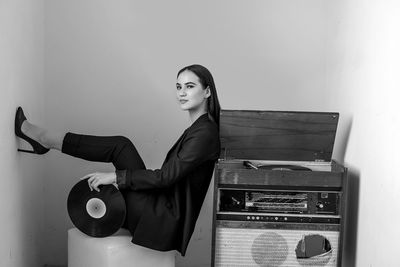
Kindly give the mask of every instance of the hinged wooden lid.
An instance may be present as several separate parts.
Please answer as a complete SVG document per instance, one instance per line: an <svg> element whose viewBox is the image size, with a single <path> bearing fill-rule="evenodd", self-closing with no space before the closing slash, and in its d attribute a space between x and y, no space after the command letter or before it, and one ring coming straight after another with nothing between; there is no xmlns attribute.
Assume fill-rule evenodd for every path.
<svg viewBox="0 0 400 267"><path fill-rule="evenodd" d="M233 110L222 110L220 120L221 153L219 158L226 159L280 160L285 161L331 161L337 126L340 113L316 112L269 111Z"/></svg>

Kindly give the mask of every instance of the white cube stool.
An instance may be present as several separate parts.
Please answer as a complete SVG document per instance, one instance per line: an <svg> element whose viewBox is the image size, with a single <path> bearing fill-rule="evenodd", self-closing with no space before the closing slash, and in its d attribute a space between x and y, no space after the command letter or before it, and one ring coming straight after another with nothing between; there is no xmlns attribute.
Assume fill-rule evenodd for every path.
<svg viewBox="0 0 400 267"><path fill-rule="evenodd" d="M175 251L162 252L150 249L131 243L131 234L126 230L121 228L118 232L111 236L100 238L91 237L81 232L77 228L68 229L68 267L156 267L175 267Z"/></svg>

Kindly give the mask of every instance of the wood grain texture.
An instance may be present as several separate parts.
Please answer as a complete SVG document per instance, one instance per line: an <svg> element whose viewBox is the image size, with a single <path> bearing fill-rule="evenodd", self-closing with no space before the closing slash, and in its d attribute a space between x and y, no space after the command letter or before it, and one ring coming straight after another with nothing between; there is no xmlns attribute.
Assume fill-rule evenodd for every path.
<svg viewBox="0 0 400 267"><path fill-rule="evenodd" d="M281 111L221 110L220 130L221 144L221 158L230 159L234 158L241 159L310 161L318 160L329 161L331 160L339 116L339 113L303 112Z"/></svg>

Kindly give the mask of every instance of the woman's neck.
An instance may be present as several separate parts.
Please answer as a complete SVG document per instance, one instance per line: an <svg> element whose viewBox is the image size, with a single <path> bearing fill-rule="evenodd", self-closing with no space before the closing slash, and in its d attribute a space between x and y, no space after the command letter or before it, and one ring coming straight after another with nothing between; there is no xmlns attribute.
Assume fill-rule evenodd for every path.
<svg viewBox="0 0 400 267"><path fill-rule="evenodd" d="M201 116L206 113L208 112L205 110L198 110L196 111L189 111L189 116L191 123L193 123Z"/></svg>

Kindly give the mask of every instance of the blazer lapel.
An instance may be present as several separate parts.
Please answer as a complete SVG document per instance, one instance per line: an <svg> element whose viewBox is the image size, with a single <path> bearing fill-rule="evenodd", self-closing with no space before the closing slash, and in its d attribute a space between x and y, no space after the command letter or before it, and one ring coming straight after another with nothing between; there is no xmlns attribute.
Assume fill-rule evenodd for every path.
<svg viewBox="0 0 400 267"><path fill-rule="evenodd" d="M172 152L173 151L174 151L176 147L183 139L186 135L189 130L192 129L198 124L205 120L208 120L208 114L206 113L201 116L188 128L187 128L175 143L168 152L164 161L164 163L166 162Z"/></svg>
<svg viewBox="0 0 400 267"><path fill-rule="evenodd" d="M168 152L164 161L165 162L169 157L172 151L174 151L176 147L183 139L186 135L187 134L187 130L186 129L183 133L178 139Z"/></svg>

